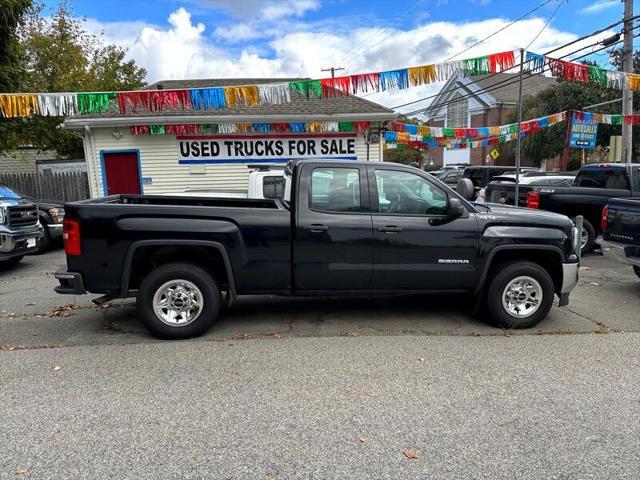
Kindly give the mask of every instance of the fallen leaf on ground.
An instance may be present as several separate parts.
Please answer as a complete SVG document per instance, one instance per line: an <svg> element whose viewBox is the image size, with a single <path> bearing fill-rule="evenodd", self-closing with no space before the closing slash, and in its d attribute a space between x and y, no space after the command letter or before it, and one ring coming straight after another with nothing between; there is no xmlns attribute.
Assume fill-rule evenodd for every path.
<svg viewBox="0 0 640 480"><path fill-rule="evenodd" d="M57 372L58 371L62 369L62 367L58 365L56 365L52 367L52 370Z"/></svg>
<svg viewBox="0 0 640 480"><path fill-rule="evenodd" d="M378 379L377 381L376 379L376 384L382 386L385 384L384 380L382 379Z"/></svg>
<svg viewBox="0 0 640 480"><path fill-rule="evenodd" d="M413 459L418 459L418 454L415 450L409 449L403 451L403 453L406 458Z"/></svg>
<svg viewBox="0 0 640 480"><path fill-rule="evenodd" d="M418 361L420 362L424 362L425 360L425 358L423 357L418 357Z"/></svg>
<svg viewBox="0 0 640 480"><path fill-rule="evenodd" d="M214 339L213 340L217 342L224 342L225 340L225 338L223 337L214 337Z"/></svg>
<svg viewBox="0 0 640 480"><path fill-rule="evenodd" d="M80 308L76 305L69 304L67 305L58 306L46 314L50 317L67 317L73 314L73 310Z"/></svg>
<svg viewBox="0 0 640 480"><path fill-rule="evenodd" d="M349 331L344 334L345 336L354 337L360 336L358 335L360 334L356 331Z"/></svg>
<svg viewBox="0 0 640 480"><path fill-rule="evenodd" d="M597 282L590 282L589 285L595 286L599 286L600 284Z"/></svg>
<svg viewBox="0 0 640 480"><path fill-rule="evenodd" d="M245 333L238 333L231 339L236 340L242 340L251 339L252 337L252 336Z"/></svg>
<svg viewBox="0 0 640 480"><path fill-rule="evenodd" d="M600 363L604 363L605 360L601 358L600 358L596 360L598 361L596 362Z"/></svg>
<svg viewBox="0 0 640 480"><path fill-rule="evenodd" d="M590 271L591 269L590 267L582 266L578 268L580 269L578 270L585 271Z"/></svg>
<svg viewBox="0 0 640 480"><path fill-rule="evenodd" d="M22 467L16 470L16 475L24 475L28 473L29 469L28 467Z"/></svg>
<svg viewBox="0 0 640 480"><path fill-rule="evenodd" d="M273 333L270 335L272 339L281 339L281 336L277 333Z"/></svg>
<svg viewBox="0 0 640 480"><path fill-rule="evenodd" d="M274 475L269 475L266 480L277 480L277 477Z"/></svg>
<svg viewBox="0 0 640 480"><path fill-rule="evenodd" d="M365 443L367 440L367 438L363 436L360 436L359 439L360 443Z"/></svg>
<svg viewBox="0 0 640 480"><path fill-rule="evenodd" d="M28 302L30 303L26 303L25 306L33 306L37 304L33 302Z"/></svg>
<svg viewBox="0 0 640 480"><path fill-rule="evenodd" d="M61 446L62 445L58 442L54 442L53 445L54 448L60 448Z"/></svg>

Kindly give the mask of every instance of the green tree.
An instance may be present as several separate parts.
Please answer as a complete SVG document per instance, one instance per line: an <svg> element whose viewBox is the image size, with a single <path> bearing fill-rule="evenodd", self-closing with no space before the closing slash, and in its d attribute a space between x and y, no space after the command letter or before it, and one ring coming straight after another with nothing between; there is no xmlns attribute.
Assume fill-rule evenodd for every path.
<svg viewBox="0 0 640 480"><path fill-rule="evenodd" d="M106 44L103 35L93 35L86 31L83 19L75 17L69 3L65 0L59 4L50 20L43 18L43 4L37 4L28 11L18 31L25 75L16 91L43 92L105 91L134 89L143 86L146 71L131 60L125 60L126 50L114 45ZM55 149L61 157L83 158L82 140L59 127L63 118L34 116L30 118L0 119L0 151L14 150L17 146L26 144L35 146L40 149Z"/></svg>
<svg viewBox="0 0 640 480"><path fill-rule="evenodd" d="M20 82L25 73L21 59L20 43L17 34L17 29L22 22L32 3L32 0L0 0L0 92L7 92L16 91L20 86Z"/></svg>

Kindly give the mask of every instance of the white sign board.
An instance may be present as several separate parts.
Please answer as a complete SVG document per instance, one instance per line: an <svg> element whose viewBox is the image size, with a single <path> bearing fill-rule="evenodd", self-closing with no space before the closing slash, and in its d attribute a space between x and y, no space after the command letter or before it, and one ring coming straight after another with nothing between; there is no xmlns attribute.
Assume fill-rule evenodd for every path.
<svg viewBox="0 0 640 480"><path fill-rule="evenodd" d="M300 135L267 135L263 136L247 135L223 136L198 136L194 135L184 136L177 136L179 164L187 165L202 164L253 163L271 163L286 162L291 159L321 159L356 160L356 134L302 134Z"/></svg>

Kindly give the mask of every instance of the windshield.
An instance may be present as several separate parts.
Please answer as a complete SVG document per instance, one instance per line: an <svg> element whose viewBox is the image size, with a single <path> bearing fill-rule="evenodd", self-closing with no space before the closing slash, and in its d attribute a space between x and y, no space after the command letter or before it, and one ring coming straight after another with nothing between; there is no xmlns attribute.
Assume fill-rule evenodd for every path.
<svg viewBox="0 0 640 480"><path fill-rule="evenodd" d="M8 187L3 185L0 185L0 198L10 198L14 199L21 198L21 196L14 191Z"/></svg>

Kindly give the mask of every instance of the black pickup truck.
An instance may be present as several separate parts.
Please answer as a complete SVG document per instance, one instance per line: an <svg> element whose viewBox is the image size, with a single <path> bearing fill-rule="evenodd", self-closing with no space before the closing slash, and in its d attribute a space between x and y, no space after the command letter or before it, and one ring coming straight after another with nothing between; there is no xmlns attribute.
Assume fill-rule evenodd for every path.
<svg viewBox="0 0 640 480"><path fill-rule="evenodd" d="M578 276L577 230L566 216L510 207L472 205L431 175L410 167L384 162L361 162L299 161L286 170L284 199L265 200L122 195L65 204L64 230L67 267L56 271L58 294L100 293L112 297L137 296L139 315L152 333L163 338L183 338L202 334L214 323L223 301L230 303L239 295L254 294L341 296L406 292L427 293L469 293L480 311L484 306L495 323L503 327L524 328L535 325L549 313L555 292L564 306Z"/></svg>
<svg viewBox="0 0 640 480"><path fill-rule="evenodd" d="M593 249L596 238L601 233L600 222L602 211L610 198L617 197L630 197L640 193L640 164L607 164L584 165L578 173L572 186L520 185L518 205L537 209L546 210L566 215L573 218L581 214L584 218L581 247L584 253ZM514 205L515 184L502 182L488 183L485 195L488 202Z"/></svg>
<svg viewBox="0 0 640 480"><path fill-rule="evenodd" d="M603 239L601 243L602 250L604 255L631 266L638 277L640 277L640 198L632 198L628 199L611 199L603 211L602 221Z"/></svg>

